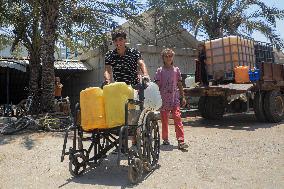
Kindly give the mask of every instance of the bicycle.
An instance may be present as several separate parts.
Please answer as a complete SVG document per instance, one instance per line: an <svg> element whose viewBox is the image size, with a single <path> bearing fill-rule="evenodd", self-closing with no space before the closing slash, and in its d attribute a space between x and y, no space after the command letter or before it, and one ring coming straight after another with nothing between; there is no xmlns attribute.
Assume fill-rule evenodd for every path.
<svg viewBox="0 0 284 189"><path fill-rule="evenodd" d="M40 129L53 132L62 132L67 130L71 127L73 126L73 120L72 116L68 115L68 116L56 114L50 114L48 113L43 116L39 118L34 118L34 117L30 115L24 116L20 118L15 122L12 122L7 124L1 129L0 133L4 135L10 135L16 133L25 129L30 126L34 126Z"/></svg>
<svg viewBox="0 0 284 189"><path fill-rule="evenodd" d="M42 124L45 129L45 130L53 132L62 132L67 130L71 127L73 126L73 119L71 115L60 114L56 113L58 114L52 114L54 115L48 114L50 115L45 116Z"/></svg>
<svg viewBox="0 0 284 189"><path fill-rule="evenodd" d="M34 91L33 90L27 98L20 101L21 102L16 105L16 117L20 117L25 116L32 113L36 112L36 114L37 114L41 113L38 111L38 108L36 111L32 111L32 106L34 102L39 106L40 106L40 97L35 95L38 94L40 95L41 89L38 90ZM25 90L27 90L26 88Z"/></svg>
<svg viewBox="0 0 284 189"><path fill-rule="evenodd" d="M29 111L32 101L32 97L30 96L27 97L29 98L21 100L20 103L19 102L16 106L16 117L21 117L27 115Z"/></svg>
<svg viewBox="0 0 284 189"><path fill-rule="evenodd" d="M2 104L4 105L0 105L0 116L11 117L15 116L14 115L14 113L15 105L9 104Z"/></svg>

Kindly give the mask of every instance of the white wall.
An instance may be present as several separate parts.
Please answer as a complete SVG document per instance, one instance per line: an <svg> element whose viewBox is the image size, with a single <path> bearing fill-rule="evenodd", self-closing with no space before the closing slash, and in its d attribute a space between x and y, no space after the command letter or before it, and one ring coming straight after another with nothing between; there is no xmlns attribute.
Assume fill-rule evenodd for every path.
<svg viewBox="0 0 284 189"><path fill-rule="evenodd" d="M97 49L89 52L88 54L80 58L83 59L94 69L90 72L82 74L80 79L85 81L95 86L100 86L104 79L103 77L104 69L104 54ZM158 67L162 66L163 64L160 54L165 47L150 46L140 45L134 45L128 44L128 46L138 49L141 53L147 67L150 76L152 80ZM175 53L175 57L174 64L180 68L182 74L191 74L195 72L195 60L197 56L197 51L193 49L185 48L174 48Z"/></svg>

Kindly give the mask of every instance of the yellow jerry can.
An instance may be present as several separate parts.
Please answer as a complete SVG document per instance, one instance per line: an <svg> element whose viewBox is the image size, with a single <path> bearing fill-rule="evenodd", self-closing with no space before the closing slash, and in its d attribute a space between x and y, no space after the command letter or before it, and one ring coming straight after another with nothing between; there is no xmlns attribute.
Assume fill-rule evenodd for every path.
<svg viewBox="0 0 284 189"><path fill-rule="evenodd" d="M126 103L128 99L133 99L134 97L134 91L132 87L123 82L116 82L111 84L104 86L103 91L105 102L106 122L106 123L110 129L111 128L125 124L125 103Z"/></svg>
<svg viewBox="0 0 284 189"><path fill-rule="evenodd" d="M97 87L90 87L80 92L80 99L81 119L81 125L83 129L83 130L88 131L95 129L100 129L107 128L106 122L105 111L104 100L103 91L101 88Z"/></svg>

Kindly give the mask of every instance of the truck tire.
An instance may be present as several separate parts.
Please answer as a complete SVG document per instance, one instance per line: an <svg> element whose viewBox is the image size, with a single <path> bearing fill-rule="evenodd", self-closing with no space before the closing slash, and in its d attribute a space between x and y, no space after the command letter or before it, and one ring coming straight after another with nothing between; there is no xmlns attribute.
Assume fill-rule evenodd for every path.
<svg viewBox="0 0 284 189"><path fill-rule="evenodd" d="M206 114L208 117L208 119L214 120L218 120L222 118L225 112L225 99L221 96L210 96L206 98L208 99L207 100L205 105L206 111L205 109Z"/></svg>
<svg viewBox="0 0 284 189"><path fill-rule="evenodd" d="M268 121L273 123L277 123L282 121L284 114L284 99L280 91L278 91L272 90L274 91L270 91L265 94L264 103L264 111L267 116Z"/></svg>
<svg viewBox="0 0 284 189"><path fill-rule="evenodd" d="M209 97L205 96L201 96L199 99L198 104L198 109L201 116L206 119L209 119L209 117L206 110L207 98Z"/></svg>
<svg viewBox="0 0 284 189"><path fill-rule="evenodd" d="M253 102L253 107L255 114L256 117L258 121L263 122L267 122L268 120L266 115L264 111L264 101L265 93L263 92L257 92L255 95Z"/></svg>

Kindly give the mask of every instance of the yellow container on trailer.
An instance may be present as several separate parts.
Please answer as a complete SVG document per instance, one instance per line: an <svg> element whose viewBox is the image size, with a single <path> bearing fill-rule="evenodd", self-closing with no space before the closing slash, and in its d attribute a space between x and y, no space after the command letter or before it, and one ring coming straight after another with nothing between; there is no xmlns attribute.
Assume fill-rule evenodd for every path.
<svg viewBox="0 0 284 189"><path fill-rule="evenodd" d="M126 103L128 99L133 99L134 97L134 91L132 87L123 82L116 82L111 84L104 86L103 91L105 102L106 122L106 123L110 129L111 128L125 124L125 103Z"/></svg>
<svg viewBox="0 0 284 189"><path fill-rule="evenodd" d="M105 113L104 98L102 89L98 87L90 87L80 92L80 99L81 119L81 126L85 131L89 131L95 129L102 129L107 128Z"/></svg>

